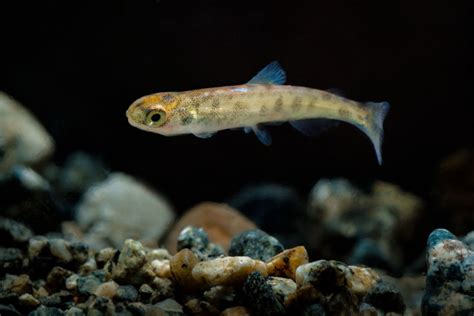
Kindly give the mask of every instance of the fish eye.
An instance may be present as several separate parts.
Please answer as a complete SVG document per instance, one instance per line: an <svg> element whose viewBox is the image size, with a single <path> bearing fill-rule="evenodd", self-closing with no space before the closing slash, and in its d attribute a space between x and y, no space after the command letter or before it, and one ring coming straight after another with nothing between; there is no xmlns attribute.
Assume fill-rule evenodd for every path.
<svg viewBox="0 0 474 316"><path fill-rule="evenodd" d="M166 112L162 110L153 110L149 112L146 117L146 124L149 126L153 126L157 127L162 125L165 123L166 119Z"/></svg>

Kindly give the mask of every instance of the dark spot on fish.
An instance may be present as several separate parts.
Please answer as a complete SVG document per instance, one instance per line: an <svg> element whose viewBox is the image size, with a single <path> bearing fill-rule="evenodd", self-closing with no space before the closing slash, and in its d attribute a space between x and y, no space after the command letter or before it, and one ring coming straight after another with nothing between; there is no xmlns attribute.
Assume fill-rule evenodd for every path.
<svg viewBox="0 0 474 316"><path fill-rule="evenodd" d="M246 104L240 101L238 101L234 103L234 109L237 110L243 110L246 106Z"/></svg>
<svg viewBox="0 0 474 316"><path fill-rule="evenodd" d="M267 111L267 107L264 105L262 105L260 109L260 115L262 116L266 115Z"/></svg>
<svg viewBox="0 0 474 316"><path fill-rule="evenodd" d="M218 108L220 104L220 100L218 98L214 98L213 100L212 98L211 106L214 108Z"/></svg>
<svg viewBox="0 0 474 316"><path fill-rule="evenodd" d="M302 105L302 98L300 97L296 97L293 99L292 106L291 104L292 109L296 111L300 109Z"/></svg>
<svg viewBox="0 0 474 316"><path fill-rule="evenodd" d="M174 96L170 94L166 94L162 96L162 101L165 103L170 103L174 100Z"/></svg>
<svg viewBox="0 0 474 316"><path fill-rule="evenodd" d="M188 113L182 113L181 117L181 121L182 125L189 125L193 120L193 116Z"/></svg>
<svg viewBox="0 0 474 316"><path fill-rule="evenodd" d="M340 108L339 111L338 110L340 116L346 118L348 118L350 116L350 112L346 109Z"/></svg>
<svg viewBox="0 0 474 316"><path fill-rule="evenodd" d="M275 105L274 110L278 112L282 110L283 105L283 101L281 96L279 96L275 102Z"/></svg>
<svg viewBox="0 0 474 316"><path fill-rule="evenodd" d="M307 105L307 107L311 109L315 107L315 102L314 101L310 101Z"/></svg>

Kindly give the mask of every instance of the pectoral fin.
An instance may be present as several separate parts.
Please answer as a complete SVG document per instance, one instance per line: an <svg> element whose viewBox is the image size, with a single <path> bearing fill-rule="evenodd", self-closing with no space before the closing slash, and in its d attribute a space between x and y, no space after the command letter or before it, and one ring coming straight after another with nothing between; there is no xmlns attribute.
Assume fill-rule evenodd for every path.
<svg viewBox="0 0 474 316"><path fill-rule="evenodd" d="M215 133L195 133L192 135L196 135L194 136L205 139L208 138L212 137Z"/></svg>
<svg viewBox="0 0 474 316"><path fill-rule="evenodd" d="M268 146L271 145L272 141L272 139L271 135L268 130L264 129L265 128L260 125L259 125L252 127L252 129L259 140L263 144Z"/></svg>

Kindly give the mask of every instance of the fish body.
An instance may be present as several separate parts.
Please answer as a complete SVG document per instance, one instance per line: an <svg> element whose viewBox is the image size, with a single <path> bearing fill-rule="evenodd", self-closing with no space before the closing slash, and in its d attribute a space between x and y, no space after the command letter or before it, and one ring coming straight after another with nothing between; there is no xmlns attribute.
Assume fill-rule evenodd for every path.
<svg viewBox="0 0 474 316"><path fill-rule="evenodd" d="M306 134L311 134L311 130L319 130L321 126L336 121L342 121L354 125L364 132L373 142L379 162L381 162L381 152L380 148L383 135L383 122L389 106L387 102L375 103L371 102L365 103L356 102L331 92L303 87L284 85L285 74L275 61L267 66L246 84L241 85L211 88L179 92L168 92L158 93L142 97L133 103L127 111L127 116L131 125L144 130L168 136L184 134L193 134L200 137L206 138L221 130L240 128L254 131L258 138L265 144L271 143L271 137L263 126L270 123L283 122L289 122L297 129Z"/></svg>

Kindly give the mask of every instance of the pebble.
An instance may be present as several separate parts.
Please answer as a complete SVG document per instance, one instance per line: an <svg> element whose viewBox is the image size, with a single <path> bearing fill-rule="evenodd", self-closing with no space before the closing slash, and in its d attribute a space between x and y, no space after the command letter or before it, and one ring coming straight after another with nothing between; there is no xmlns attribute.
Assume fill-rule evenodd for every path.
<svg viewBox="0 0 474 316"><path fill-rule="evenodd" d="M24 306L33 307L35 307L39 305L40 303L40 301L34 297L34 296L28 293L24 293L26 294L22 294L19 298L19 303Z"/></svg>
<svg viewBox="0 0 474 316"><path fill-rule="evenodd" d="M392 312L400 314L404 314L406 307L403 298L399 290L393 285L389 283L385 282L379 281L368 293L363 300L367 303L386 313Z"/></svg>
<svg viewBox="0 0 474 316"><path fill-rule="evenodd" d="M83 311L79 308L75 307L71 307L70 309L65 312L65 316L83 316L85 315Z"/></svg>
<svg viewBox="0 0 474 316"><path fill-rule="evenodd" d="M117 293L119 286L116 282L112 281L108 281L99 285L93 293L97 296L111 298L111 299L115 297Z"/></svg>
<svg viewBox="0 0 474 316"><path fill-rule="evenodd" d="M129 281L133 276L137 276L137 273L140 269L146 262L146 251L140 242L132 239L127 239L124 243L119 255L117 263L113 269L112 274L112 279L120 281Z"/></svg>
<svg viewBox="0 0 474 316"><path fill-rule="evenodd" d="M197 257L191 250L187 249L183 249L173 256L170 262L170 267L171 273L175 281L180 288L187 292L191 292L197 289L198 285L192 274L193 269L199 261Z"/></svg>
<svg viewBox="0 0 474 316"><path fill-rule="evenodd" d="M215 258L224 255L224 251L222 247L215 244L209 242L208 236L206 232L201 228L190 226L186 226L180 233L178 237L177 244L177 250L179 251L185 248L192 250L196 254L200 260L206 260Z"/></svg>
<svg viewBox="0 0 474 316"><path fill-rule="evenodd" d="M133 238L151 246L156 246L157 241L162 237L174 220L174 212L170 205L163 197L129 175L118 173L111 173L105 180L95 185L84 194L77 208L77 220L81 228L86 231L85 241L99 249L111 246L119 248L126 238Z"/></svg>
<svg viewBox="0 0 474 316"><path fill-rule="evenodd" d="M42 236L35 236L29 240L28 251L29 258L32 259L39 256L43 249L49 245L48 240L46 237Z"/></svg>
<svg viewBox="0 0 474 316"><path fill-rule="evenodd" d="M154 306L159 308L163 311L164 311L166 315L173 316L185 315L184 314L184 313L182 305L177 302L176 300L169 298L167 299L162 301L158 303L154 304Z"/></svg>
<svg viewBox="0 0 474 316"><path fill-rule="evenodd" d="M138 292L133 285L123 285L118 287L115 298L117 301L132 302L137 300L138 296Z"/></svg>
<svg viewBox="0 0 474 316"><path fill-rule="evenodd" d="M270 285L273 291L278 298L280 302L281 302L286 306L290 305L292 296L296 293L297 287L296 282L291 279L279 277L268 277L265 282Z"/></svg>
<svg viewBox="0 0 474 316"><path fill-rule="evenodd" d="M428 269L426 277L426 287L424 296L422 302L422 313L425 315L438 314L449 314L466 315L474 310L474 252L455 237L452 233L445 229L436 229L429 235L427 245L427 261Z"/></svg>
<svg viewBox="0 0 474 316"><path fill-rule="evenodd" d="M197 205L185 212L171 230L166 239L165 248L169 249L171 253L176 253L176 241L181 231L188 226L200 227L207 233L211 242L220 246L226 250L229 248L230 242L233 236L243 231L256 228L255 224L236 210L224 204L209 202L204 202Z"/></svg>
<svg viewBox="0 0 474 316"><path fill-rule="evenodd" d="M4 291L12 292L19 295L31 292L32 288L32 286L31 281L29 276L25 274L20 275L16 275L6 274L0 285Z"/></svg>
<svg viewBox="0 0 474 316"><path fill-rule="evenodd" d="M299 288L309 285L315 288L326 296L332 293L339 287L346 287L353 293L359 296L365 296L381 277L372 269L354 266L348 266L340 262L334 261L319 260L298 267L296 273L296 282Z"/></svg>
<svg viewBox="0 0 474 316"><path fill-rule="evenodd" d="M155 276L163 278L171 278L172 276L170 264L170 260L161 260L155 259L157 260L152 260L150 264L151 264L152 269Z"/></svg>
<svg viewBox="0 0 474 316"><path fill-rule="evenodd" d="M77 287L77 291L79 294L88 295L94 294L97 289L104 281L104 274L102 271L98 270L99 271L95 271L90 275L78 277L76 281Z"/></svg>
<svg viewBox="0 0 474 316"><path fill-rule="evenodd" d="M46 284L49 289L53 290L57 290L62 289L66 284L66 280L74 273L72 272L59 266L55 266L49 273L46 278Z"/></svg>
<svg viewBox="0 0 474 316"><path fill-rule="evenodd" d="M203 293L203 299L211 304L217 308L217 309L222 310L227 307L232 306L237 295L235 288L230 286L216 286L211 288Z"/></svg>
<svg viewBox="0 0 474 316"><path fill-rule="evenodd" d="M42 305L34 311L29 314L29 316L62 316L65 314L64 313L61 309L54 307L47 307L43 305Z"/></svg>
<svg viewBox="0 0 474 316"><path fill-rule="evenodd" d="M49 248L51 252L51 254L62 261L66 263L70 262L72 260L72 256L68 248L69 248L69 242L68 242L63 239L54 238L49 240Z"/></svg>
<svg viewBox="0 0 474 316"><path fill-rule="evenodd" d="M27 227L21 223L17 221L7 218L0 216L0 239L2 242L2 246L10 247L11 246L21 246L28 242L28 241L33 235L32 231Z"/></svg>
<svg viewBox="0 0 474 316"><path fill-rule="evenodd" d="M243 285L243 289L242 290L245 302L255 314L264 316L271 315L284 315L286 310L284 306L275 293L274 293L271 285L267 284L265 277L259 272L255 271L250 274Z"/></svg>
<svg viewBox="0 0 474 316"><path fill-rule="evenodd" d="M105 264L107 262L113 259L116 254L119 251L111 247L106 247L97 252L96 257L96 263L97 263L99 267L103 267Z"/></svg>
<svg viewBox="0 0 474 316"><path fill-rule="evenodd" d="M34 166L44 161L53 154L54 148L54 143L51 137L35 117L24 107L18 102L3 92L0 92L0 151L3 155L0 155L0 175L6 172L15 165L21 165Z"/></svg>
<svg viewBox="0 0 474 316"><path fill-rule="evenodd" d="M243 283L251 272L258 272L265 276L267 275L265 263L261 261L252 259L244 256L237 256L235 257L225 257L197 263L192 270L192 276L197 282L205 287L211 287L219 285L238 285Z"/></svg>
<svg viewBox="0 0 474 316"><path fill-rule="evenodd" d="M235 307L230 307L222 311L223 312L219 315L222 316L251 316L251 314L249 310L246 307L242 306L233 306Z"/></svg>
<svg viewBox="0 0 474 316"><path fill-rule="evenodd" d="M296 269L301 265L308 263L308 255L306 250L303 246L299 246L294 248L285 250L282 252L271 258L267 262L267 271L268 275L286 277L296 281Z"/></svg>
<svg viewBox="0 0 474 316"><path fill-rule="evenodd" d="M273 257L284 250L283 245L275 238L258 229L245 231L237 235L232 239L229 250L229 256L247 256L259 260L266 261Z"/></svg>
<svg viewBox="0 0 474 316"><path fill-rule="evenodd" d="M0 247L0 275L7 273L15 273L20 272L23 265L23 260L24 258L21 250L16 248L6 248Z"/></svg>

